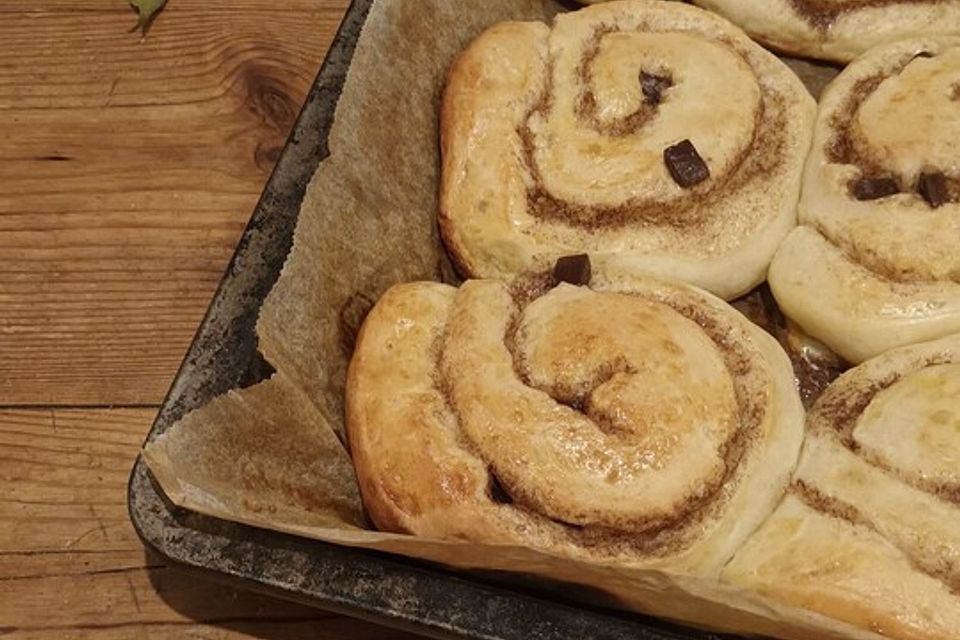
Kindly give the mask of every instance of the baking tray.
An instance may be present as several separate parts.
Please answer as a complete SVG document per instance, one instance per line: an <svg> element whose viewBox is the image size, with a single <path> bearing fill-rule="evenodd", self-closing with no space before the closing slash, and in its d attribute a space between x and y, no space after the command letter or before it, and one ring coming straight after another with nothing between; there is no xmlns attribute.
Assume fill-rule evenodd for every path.
<svg viewBox="0 0 960 640"><path fill-rule="evenodd" d="M616 640L718 640L731 637L690 630L637 615L579 605L564 598L574 593L569 586L540 584L510 576L452 572L437 566L370 551L347 548L232 523L176 508L164 497L141 459L137 458L128 486L128 508L134 527L147 548L169 564L245 588L437 638L479 638L495 640L559 640L563 638L590 638ZM188 411L229 390L261 381L272 372L256 351L255 324L259 307L278 277L288 251L305 189L320 160L328 154L326 142L334 111L358 36L373 0L354 0L347 12L284 149L158 415L147 436L148 441L162 433Z"/></svg>

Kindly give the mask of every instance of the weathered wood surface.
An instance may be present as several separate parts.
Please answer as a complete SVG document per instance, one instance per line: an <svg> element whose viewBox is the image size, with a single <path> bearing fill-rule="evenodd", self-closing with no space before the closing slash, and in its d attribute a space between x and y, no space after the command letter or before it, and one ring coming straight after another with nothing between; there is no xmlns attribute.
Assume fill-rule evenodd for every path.
<svg viewBox="0 0 960 640"><path fill-rule="evenodd" d="M0 4L0 638L316 638L402 638L403 634L308 608L235 591L185 576L147 557L128 520L125 502L126 482L134 457L232 252L344 12L349 0L171 0L144 41L130 29L136 21L125 0L3 0Z"/></svg>

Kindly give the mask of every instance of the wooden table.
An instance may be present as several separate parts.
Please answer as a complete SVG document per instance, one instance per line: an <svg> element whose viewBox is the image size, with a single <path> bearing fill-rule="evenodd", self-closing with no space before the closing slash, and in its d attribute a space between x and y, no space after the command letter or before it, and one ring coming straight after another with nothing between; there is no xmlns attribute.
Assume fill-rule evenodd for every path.
<svg viewBox="0 0 960 640"><path fill-rule="evenodd" d="M402 638L402 634L306 608L233 591L185 577L146 556L125 514L125 485L133 459L223 271L349 0L171 0L144 41L130 29L136 19L124 0L4 0L0 5L0 638Z"/></svg>

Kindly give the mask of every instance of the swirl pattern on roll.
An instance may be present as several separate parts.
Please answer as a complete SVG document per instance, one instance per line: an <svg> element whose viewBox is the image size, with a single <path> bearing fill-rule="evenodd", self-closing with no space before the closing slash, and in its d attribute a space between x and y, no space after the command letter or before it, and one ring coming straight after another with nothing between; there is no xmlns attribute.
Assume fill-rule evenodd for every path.
<svg viewBox="0 0 960 640"><path fill-rule="evenodd" d="M956 152L960 129L960 39L933 38L899 43L875 50L850 65L824 92L800 202L800 226L786 238L770 267L769 281L780 307L800 326L851 362L859 362L895 347L940 337L960 330L960 157Z"/></svg>
<svg viewBox="0 0 960 640"><path fill-rule="evenodd" d="M842 62L848 62L873 47L904 39L935 35L960 34L960 0L693 0L700 6L716 11L742 27L760 42L783 52Z"/></svg>
<svg viewBox="0 0 960 640"><path fill-rule="evenodd" d="M793 72L723 19L694 7L664 2L625 0L558 15L552 28L540 23L506 23L495 26L476 39L452 66L444 96L441 127L442 172L440 226L447 247L464 276L500 279L548 268L558 256L586 252L599 266L682 279L730 300L761 282L777 244L795 224L803 159L808 151L815 110L814 101Z"/></svg>
<svg viewBox="0 0 960 640"><path fill-rule="evenodd" d="M589 288L564 284L548 289L484 280L467 281L460 289L437 283L407 283L390 289L371 311L362 330L350 369L347 392L349 442L365 504L378 528L429 537L529 546L567 557L706 572L718 570L747 535L767 517L785 490L802 438L803 411L793 385L789 360L773 339L719 299L693 287L641 277L595 278Z"/></svg>
<svg viewBox="0 0 960 640"><path fill-rule="evenodd" d="M960 334L891 351L848 371L827 390L807 417L807 435L797 472L786 498L760 530L740 550L723 574L729 581L886 636L936 640L956 638L960 632Z"/></svg>

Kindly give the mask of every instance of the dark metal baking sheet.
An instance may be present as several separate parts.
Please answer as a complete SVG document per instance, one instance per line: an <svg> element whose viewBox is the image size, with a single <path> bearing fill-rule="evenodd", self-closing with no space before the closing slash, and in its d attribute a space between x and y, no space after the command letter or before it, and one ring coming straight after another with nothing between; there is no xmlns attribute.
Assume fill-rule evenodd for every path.
<svg viewBox="0 0 960 640"><path fill-rule="evenodd" d="M129 511L135 528L148 549L173 565L251 589L438 638L479 638L495 640L558 640L568 638L590 638L616 640L720 640L721 636L681 628L643 617L564 603L545 593L571 593L570 589L525 588L508 578L459 574L437 567L379 553L346 548L231 523L173 507L160 492L140 458L131 473L128 495ZM352 53L372 0L353 0L285 147L147 439L155 438L186 412L230 389L245 386L266 377L269 367L256 354L255 325L258 309L278 276L292 242L293 232L305 188L320 160L327 155L326 138Z"/></svg>

